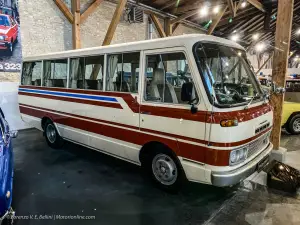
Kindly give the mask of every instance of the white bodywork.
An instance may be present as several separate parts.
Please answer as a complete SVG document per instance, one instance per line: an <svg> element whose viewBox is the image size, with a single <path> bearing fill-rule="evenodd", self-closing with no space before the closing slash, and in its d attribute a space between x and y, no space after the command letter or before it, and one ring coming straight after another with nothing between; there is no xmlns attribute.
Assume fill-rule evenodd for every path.
<svg viewBox="0 0 300 225"><path fill-rule="evenodd" d="M226 151L241 147L212 146L194 141L193 139L221 143L230 143L250 139L255 136L255 129L267 121L272 127L273 116L272 111L266 113L253 119L244 122L240 122L238 126L225 128L216 123L212 124L180 118L173 118L148 114L141 114L132 110L122 97L115 96L116 104L121 105L122 109L59 100L55 99L49 99L21 94L19 100L23 120L33 126L41 130L41 118L24 113L24 110L33 110L73 119L83 124L88 122L93 124L104 125L113 129L121 129L120 136L129 132L134 132L180 143L222 151ZM212 106L209 101L198 70L192 51L193 45L198 42L213 42L244 50L241 46L231 41L212 36L202 35L186 35L182 36L146 41L70 51L25 58L24 62L31 61L67 58L115 53L122 53L134 51L140 51L140 78L144 77L145 65L145 55L153 52L157 53L162 52L183 51L187 58L191 72L200 100L197 106L199 111L212 112ZM140 164L139 155L142 145L128 141L103 135L55 122L56 127L63 138L106 153L136 164ZM233 166L221 166L211 165L178 155L179 159L187 177L191 181L212 184L212 172L223 173L233 171L244 170L255 165L271 151L271 146L268 142L264 147L240 164ZM139 94L131 94L133 99L136 98L139 105L165 107L171 109L181 109L190 110L190 105L177 105L145 102L141 91ZM214 112L242 111L245 106L228 109L213 108ZM23 93L34 93L35 89L21 86L19 91ZM59 91L49 89L46 95L59 96ZM144 86L144 79L139 79L139 90L143 90ZM249 108L258 107L265 103L252 104ZM91 96L93 91L89 90L90 94L81 94ZM250 141L254 142L262 136ZM106 76L106 71L104 71L104 77ZM104 78L104 89L106 85ZM108 57L105 57L105 64ZM70 89L68 93L73 93Z"/></svg>

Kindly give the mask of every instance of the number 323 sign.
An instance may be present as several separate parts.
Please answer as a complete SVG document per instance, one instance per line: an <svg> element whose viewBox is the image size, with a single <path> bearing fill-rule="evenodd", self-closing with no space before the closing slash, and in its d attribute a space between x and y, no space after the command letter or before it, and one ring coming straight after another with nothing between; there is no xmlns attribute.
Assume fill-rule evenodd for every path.
<svg viewBox="0 0 300 225"><path fill-rule="evenodd" d="M0 63L0 71L10 72L14 72L22 70L21 69L21 64L19 63Z"/></svg>

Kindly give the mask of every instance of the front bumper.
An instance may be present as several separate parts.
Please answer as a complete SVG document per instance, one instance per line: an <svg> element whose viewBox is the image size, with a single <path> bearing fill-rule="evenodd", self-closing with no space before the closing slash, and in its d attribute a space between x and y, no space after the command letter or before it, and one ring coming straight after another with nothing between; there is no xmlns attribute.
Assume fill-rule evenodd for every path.
<svg viewBox="0 0 300 225"><path fill-rule="evenodd" d="M258 156L241 167L233 171L223 172L212 172L211 177L211 179L212 185L222 187L235 185L236 184L253 174L257 169L258 165L258 163L262 160L268 155L270 155L271 150L272 152L273 146L271 142Z"/></svg>

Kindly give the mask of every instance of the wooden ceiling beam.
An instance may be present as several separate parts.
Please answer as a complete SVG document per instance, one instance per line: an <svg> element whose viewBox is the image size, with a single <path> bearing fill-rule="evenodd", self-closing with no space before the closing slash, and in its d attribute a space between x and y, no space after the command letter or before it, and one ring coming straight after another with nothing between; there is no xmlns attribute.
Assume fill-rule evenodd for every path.
<svg viewBox="0 0 300 225"><path fill-rule="evenodd" d="M72 9L74 21L72 25L72 29L73 49L77 49L81 48L81 43L80 26L80 0L72 0Z"/></svg>
<svg viewBox="0 0 300 225"><path fill-rule="evenodd" d="M119 0L118 4L117 5L113 16L105 37L102 45L104 46L106 45L110 45L110 44L112 40L116 29L127 2L127 0Z"/></svg>
<svg viewBox="0 0 300 225"><path fill-rule="evenodd" d="M235 12L235 8L232 0L227 0L227 4L231 13L231 14L234 18L236 14Z"/></svg>
<svg viewBox="0 0 300 225"><path fill-rule="evenodd" d="M188 18L189 17L190 17L198 13L199 11L199 9L195 9L197 10L194 10L185 14L182 15L175 19L171 20L171 24L177 23Z"/></svg>
<svg viewBox="0 0 300 225"><path fill-rule="evenodd" d="M82 24L88 17L88 16L92 14L96 9L104 0L94 0L94 2L81 14L81 18L80 19Z"/></svg>
<svg viewBox="0 0 300 225"><path fill-rule="evenodd" d="M160 36L161 37L165 37L167 36L164 30L162 25L159 20L157 16L153 14L150 14L150 17L154 24L156 29L158 32Z"/></svg>
<svg viewBox="0 0 300 225"><path fill-rule="evenodd" d="M263 3L261 3L256 0L247 0L248 2L258 9L263 12L266 12L263 5L261 4Z"/></svg>
<svg viewBox="0 0 300 225"><path fill-rule="evenodd" d="M223 10L221 10L211 24L208 30L208 34L211 35L217 26L222 17L226 11L228 7L227 5L224 9L223 7Z"/></svg>
<svg viewBox="0 0 300 225"><path fill-rule="evenodd" d="M54 0L55 3L60 10L65 16L72 25L74 21L74 19L73 14L71 12L64 2L61 0Z"/></svg>

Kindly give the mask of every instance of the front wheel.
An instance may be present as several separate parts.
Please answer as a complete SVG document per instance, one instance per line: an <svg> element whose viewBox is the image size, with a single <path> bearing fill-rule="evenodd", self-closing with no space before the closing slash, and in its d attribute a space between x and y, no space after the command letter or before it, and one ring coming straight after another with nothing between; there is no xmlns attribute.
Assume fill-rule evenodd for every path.
<svg viewBox="0 0 300 225"><path fill-rule="evenodd" d="M291 118L286 126L288 132L295 135L300 134L300 114L296 114L298 115L295 115Z"/></svg>
<svg viewBox="0 0 300 225"><path fill-rule="evenodd" d="M149 173L151 173L151 176L154 181L161 189L172 192L177 192L180 188L186 179L185 178L184 172L181 166L176 158L171 154L167 151L157 151L157 152L151 155L148 162L148 165L147 165Z"/></svg>
<svg viewBox="0 0 300 225"><path fill-rule="evenodd" d="M64 143L63 139L62 138L59 134L53 122L48 120L45 125L44 128L44 135L46 139L48 145L52 148L57 149L62 147Z"/></svg>
<svg viewBox="0 0 300 225"><path fill-rule="evenodd" d="M8 56L12 56L13 52L13 42L9 43L7 50L7 52Z"/></svg>

